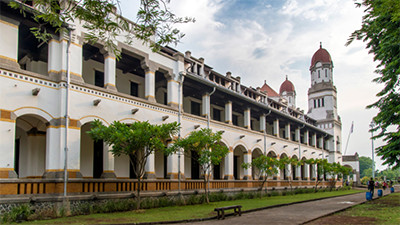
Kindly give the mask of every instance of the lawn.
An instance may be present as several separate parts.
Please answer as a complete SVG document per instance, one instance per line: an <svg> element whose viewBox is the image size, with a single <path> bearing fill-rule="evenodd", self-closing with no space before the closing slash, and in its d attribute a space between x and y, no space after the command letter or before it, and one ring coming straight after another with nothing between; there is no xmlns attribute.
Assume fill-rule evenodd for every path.
<svg viewBox="0 0 400 225"><path fill-rule="evenodd" d="M344 191L320 192L313 194L302 194L291 196L292 195L282 196L264 197L261 199L258 198L218 202L213 202L209 204L204 204L184 206L179 206L158 208L135 211L131 211L112 213L94 214L60 218L56 219L24 222L27 224L107 224L147 222L181 220L215 216L214 208L232 205L241 205L243 206L242 210L246 210L281 204L301 201L320 198L335 196L357 193L364 191L349 190Z"/></svg>
<svg viewBox="0 0 400 225"><path fill-rule="evenodd" d="M383 197L363 204L360 204L342 212L337 213L333 215L322 218L309 223L310 225L315 224L324 224L328 225L339 224L349 225L356 224L379 224L396 225L400 224L400 193L394 193Z"/></svg>

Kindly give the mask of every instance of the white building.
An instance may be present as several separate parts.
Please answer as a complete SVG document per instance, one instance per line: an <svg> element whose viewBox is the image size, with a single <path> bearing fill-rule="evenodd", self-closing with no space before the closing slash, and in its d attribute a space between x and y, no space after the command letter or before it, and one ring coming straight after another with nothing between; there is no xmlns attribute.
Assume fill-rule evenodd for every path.
<svg viewBox="0 0 400 225"><path fill-rule="evenodd" d="M68 158L67 165L70 181L76 186L69 186L68 192L108 191L132 190L130 185L135 177L127 156L113 157L108 151L110 147L100 142L96 143L86 134L93 120L98 119L107 125L116 120L121 122L146 121L155 124L177 121L179 96L178 88L181 73L186 73L183 83L182 103L183 111L181 132L184 137L197 128L207 126L207 114L212 118L210 128L215 131L224 130L222 144L229 148L230 152L220 165L214 167L213 180L215 187L251 187L253 179L258 179L250 169L246 170L239 166L244 162L248 162L262 154L277 157L294 157L303 159L328 157L330 162L341 162L341 125L337 110L336 89L333 85L332 69L333 65L328 52L321 48L312 56L308 114L296 107L296 93L293 84L287 79L283 82L279 94L266 84L260 88L253 88L243 85L240 78L228 72L224 76L205 63L205 59L193 57L189 51L184 54L166 46L159 52L155 53L138 41L134 41L132 45L125 45L121 39L117 44L122 53L119 61L99 43L92 45L84 42L85 29L77 22L72 39L54 33L54 29L48 27L54 38L47 43L38 41L29 30L36 23L28 16L24 17L1 1L0 25L1 34L0 52L0 183L7 186L0 194L11 194L34 193L52 193L47 185L51 180L55 182L54 193L59 193L58 183L63 176L66 129L65 124L66 106L68 105L69 122L67 136ZM158 186L158 182L177 179L178 167L178 155L167 156L157 153L149 157L145 177L150 183L146 190L175 189L170 186ZM186 181L185 189L195 189L194 181L200 177L199 165L189 158L182 157L180 165ZM294 169L293 178L299 181L298 185L308 185L316 176L313 166L305 165ZM274 177L276 185L283 186L287 171L282 171ZM69 71L71 78L68 103L66 75ZM66 53L68 46L71 51L69 61ZM28 183L36 184L26 189L12 187L28 187ZM242 180L242 182L233 182L229 180ZM96 188L88 183L96 183ZM215 93L210 95L215 87Z"/></svg>

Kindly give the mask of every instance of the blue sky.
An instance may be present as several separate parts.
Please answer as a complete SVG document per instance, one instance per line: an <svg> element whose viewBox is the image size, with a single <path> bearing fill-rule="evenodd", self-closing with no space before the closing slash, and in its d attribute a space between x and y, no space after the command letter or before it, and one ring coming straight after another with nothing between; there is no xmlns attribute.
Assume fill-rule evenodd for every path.
<svg viewBox="0 0 400 225"><path fill-rule="evenodd" d="M312 55L318 50L320 42L330 53L334 63L334 82L338 91L338 108L342 121L342 136L343 152L352 120L355 124L354 131L350 138L347 154L353 154L357 152L362 156L371 156L371 135L368 131L368 126L372 118L377 112L376 110L366 110L365 106L377 100L375 95L382 87L370 81L377 76L373 73L376 64L368 53L363 42L358 41L345 48L346 40L353 31L361 27L361 18L363 14L363 9L355 8L354 1L348 0L197 0L171 0L170 9L179 16L190 16L196 18L196 23L177 26L186 35L178 45L173 47L182 52L189 50L195 58L203 57L206 63L223 75L229 70L233 76L240 76L244 85L255 87L261 86L265 81L277 91L287 74L295 86L297 95L297 106L308 111L307 92L311 82L309 71ZM133 20L140 1L122 0L123 15ZM375 146L383 145L381 141L375 141ZM379 166L382 162L378 160L378 169L384 168Z"/></svg>

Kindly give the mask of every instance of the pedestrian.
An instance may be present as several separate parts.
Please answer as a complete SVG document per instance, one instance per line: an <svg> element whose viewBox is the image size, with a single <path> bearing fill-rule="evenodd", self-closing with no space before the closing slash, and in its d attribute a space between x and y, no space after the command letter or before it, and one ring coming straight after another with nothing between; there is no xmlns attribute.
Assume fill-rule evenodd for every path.
<svg viewBox="0 0 400 225"><path fill-rule="evenodd" d="M349 186L349 182L350 181L346 180L346 186Z"/></svg>
<svg viewBox="0 0 400 225"><path fill-rule="evenodd" d="M379 188L379 183L380 182L376 181L375 186L377 188ZM372 178L371 177L371 179L372 179Z"/></svg>
<svg viewBox="0 0 400 225"><path fill-rule="evenodd" d="M394 181L390 180L389 179L390 187L393 187L393 182Z"/></svg>
<svg viewBox="0 0 400 225"><path fill-rule="evenodd" d="M383 186L383 190L386 190L387 186L387 184L384 180L382 186Z"/></svg>
<svg viewBox="0 0 400 225"><path fill-rule="evenodd" d="M374 182L372 177L368 183L368 189L371 193L373 196L374 190Z"/></svg>

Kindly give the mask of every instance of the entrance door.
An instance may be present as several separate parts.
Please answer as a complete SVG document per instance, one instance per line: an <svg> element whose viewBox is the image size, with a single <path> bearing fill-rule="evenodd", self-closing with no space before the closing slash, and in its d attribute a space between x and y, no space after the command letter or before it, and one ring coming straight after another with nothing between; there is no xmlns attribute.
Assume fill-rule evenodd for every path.
<svg viewBox="0 0 400 225"><path fill-rule="evenodd" d="M167 155L164 155L164 179L168 178L167 177L167 163L168 159L167 161L168 157Z"/></svg>
<svg viewBox="0 0 400 225"><path fill-rule="evenodd" d="M15 140L15 146L14 163L14 169L15 173L19 176L19 163L20 147L20 140L19 138Z"/></svg>
<svg viewBox="0 0 400 225"><path fill-rule="evenodd" d="M130 169L129 178L132 179L136 179L137 177L133 169L132 163L131 162L132 161L134 166L136 167L134 168L137 168L136 163L136 158L130 155L129 156L131 161L130 162L129 161Z"/></svg>
<svg viewBox="0 0 400 225"><path fill-rule="evenodd" d="M199 172L200 174L199 164L197 160L198 156L197 152L193 151L191 153L192 157L191 158L191 179L199 179L200 177Z"/></svg>
<svg viewBox="0 0 400 225"><path fill-rule="evenodd" d="M235 180L239 180L238 173L238 164L239 156L234 156L234 178Z"/></svg>
<svg viewBox="0 0 400 225"><path fill-rule="evenodd" d="M213 179L221 179L220 174L220 164L218 165L214 165L214 170Z"/></svg>
<svg viewBox="0 0 400 225"><path fill-rule="evenodd" d="M93 148L93 178L100 178L100 177L103 172L103 149L104 143L103 145L103 140L99 140L96 142L94 142Z"/></svg>

